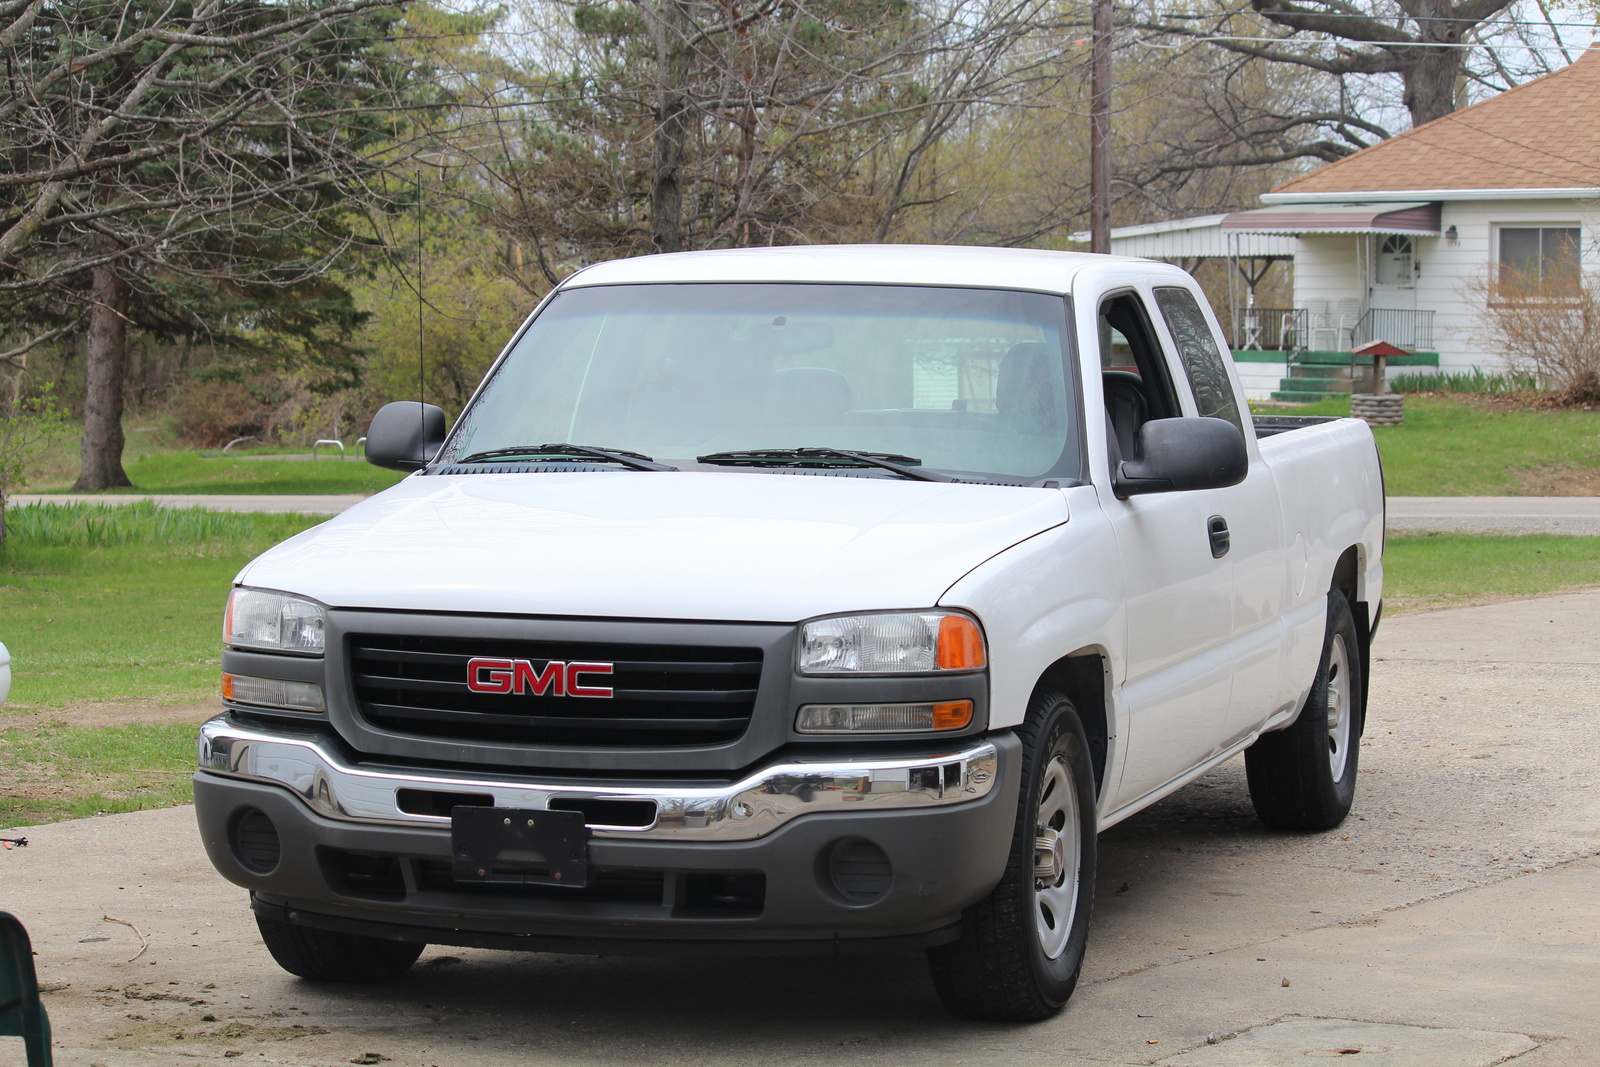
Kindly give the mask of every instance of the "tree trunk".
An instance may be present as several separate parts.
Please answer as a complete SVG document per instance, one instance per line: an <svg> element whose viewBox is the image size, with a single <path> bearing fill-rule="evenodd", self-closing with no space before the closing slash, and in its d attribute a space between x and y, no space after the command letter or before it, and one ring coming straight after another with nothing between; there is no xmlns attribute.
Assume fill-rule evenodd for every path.
<svg viewBox="0 0 1600 1067"><path fill-rule="evenodd" d="M1462 74L1463 51L1453 48L1428 48L1417 50L1416 57L1402 75L1404 87L1403 101L1410 111L1412 129L1456 111L1457 84ZM1456 33L1450 32L1446 39L1458 37Z"/></svg>
<svg viewBox="0 0 1600 1067"><path fill-rule="evenodd" d="M675 252L683 249L683 198L681 172L688 132L689 110L687 88L690 66L689 36L694 26L685 7L685 0L657 0L653 10L653 27L658 64L657 106L655 112L653 176L651 190L649 233L652 250L658 252Z"/></svg>
<svg viewBox="0 0 1600 1067"><path fill-rule="evenodd" d="M124 366L126 355L127 313L130 287L114 265L107 263L93 269L86 366L85 423L81 446L81 472L72 489L79 491L90 491L131 485L121 463L125 437L121 423L124 399Z"/></svg>

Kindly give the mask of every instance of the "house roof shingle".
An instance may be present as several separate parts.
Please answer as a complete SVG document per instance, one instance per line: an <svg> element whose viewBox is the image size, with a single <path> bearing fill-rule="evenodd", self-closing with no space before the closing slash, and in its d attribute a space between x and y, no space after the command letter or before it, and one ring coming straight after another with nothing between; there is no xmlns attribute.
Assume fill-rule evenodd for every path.
<svg viewBox="0 0 1600 1067"><path fill-rule="evenodd" d="M1567 67L1389 139L1275 187L1269 195L1271 201L1290 201L1297 195L1453 190L1586 189L1600 187L1600 47L1597 43Z"/></svg>

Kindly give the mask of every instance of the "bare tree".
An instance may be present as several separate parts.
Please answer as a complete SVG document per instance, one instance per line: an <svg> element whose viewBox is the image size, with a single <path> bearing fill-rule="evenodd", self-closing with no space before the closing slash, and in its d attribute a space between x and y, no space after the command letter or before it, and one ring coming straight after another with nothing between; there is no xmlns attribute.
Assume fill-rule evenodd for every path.
<svg viewBox="0 0 1600 1067"><path fill-rule="evenodd" d="M972 110L1006 105L1060 75L1048 0L943 0L915 5L904 0L624 0L618 2L526 7L520 25L529 44L515 88L494 101L492 123L465 119L455 150L480 174L486 189L503 191L494 205L496 226L530 249L545 285L584 262L639 252L742 245L891 238L907 213L929 205L915 194L919 167Z"/></svg>
<svg viewBox="0 0 1600 1067"><path fill-rule="evenodd" d="M1468 104L1474 89L1499 91L1551 70L1546 55L1564 49L1559 28L1545 10L1543 24L1531 25L1520 19L1513 0L1261 0L1188 3L1153 0L1130 11L1130 25L1147 45L1212 52L1215 75L1208 98L1221 109L1212 114L1230 133L1197 158L1171 161L1172 168L1253 165L1299 159L1334 161L1393 134L1393 117L1403 110L1414 128ZM1262 68L1296 72L1296 91L1282 98L1241 99L1231 90L1260 76ZM1389 84L1399 87L1396 97L1386 94Z"/></svg>
<svg viewBox="0 0 1600 1067"><path fill-rule="evenodd" d="M398 13L392 0L204 0L148 6L105 0L0 0L0 52L6 88L0 99L0 289L10 304L0 315L12 327L87 321L87 386L80 489L128 484L121 466L123 370L128 328L139 305L175 307L206 293L222 302L251 286L287 289L320 278L352 245L347 198L366 192L378 153L400 133L398 104L405 74L385 48ZM207 328L203 318L189 314L192 329Z"/></svg>

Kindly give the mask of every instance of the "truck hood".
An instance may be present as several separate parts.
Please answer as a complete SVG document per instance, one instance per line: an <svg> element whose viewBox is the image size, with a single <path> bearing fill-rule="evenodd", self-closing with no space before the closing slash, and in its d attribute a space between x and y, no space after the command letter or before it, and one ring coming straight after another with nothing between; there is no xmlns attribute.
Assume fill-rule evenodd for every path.
<svg viewBox="0 0 1600 1067"><path fill-rule="evenodd" d="M847 477L818 477L739 472L636 473L620 471L415 477L264 553L240 573L237 582L310 596L332 607L604 617L790 622L817 615L854 610L933 606L952 583L985 559L1069 518L1060 490Z"/></svg>

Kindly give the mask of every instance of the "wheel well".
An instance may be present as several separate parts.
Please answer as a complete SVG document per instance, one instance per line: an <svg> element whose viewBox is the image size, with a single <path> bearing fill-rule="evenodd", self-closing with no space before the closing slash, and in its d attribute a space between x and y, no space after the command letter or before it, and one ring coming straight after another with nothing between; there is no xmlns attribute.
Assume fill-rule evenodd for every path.
<svg viewBox="0 0 1600 1067"><path fill-rule="evenodd" d="M1357 603L1358 577L1358 552L1356 546L1350 546L1341 556L1335 566L1329 589L1338 589L1344 594L1346 601L1353 606Z"/></svg>
<svg viewBox="0 0 1600 1067"><path fill-rule="evenodd" d="M1055 662L1041 675L1034 692L1054 691L1063 693L1073 701L1088 739L1098 798L1103 788L1109 736L1107 710L1106 660L1100 650L1091 648L1075 652Z"/></svg>
<svg viewBox="0 0 1600 1067"><path fill-rule="evenodd" d="M1351 609L1356 629L1361 671L1361 704L1363 711L1361 721L1356 724L1358 736L1364 731L1366 703L1369 689L1371 629L1370 605L1358 599L1358 546L1350 546L1341 556L1334 569L1330 590L1337 589L1343 594Z"/></svg>

